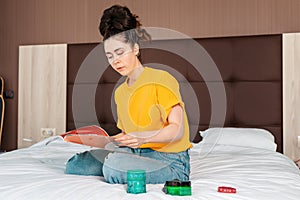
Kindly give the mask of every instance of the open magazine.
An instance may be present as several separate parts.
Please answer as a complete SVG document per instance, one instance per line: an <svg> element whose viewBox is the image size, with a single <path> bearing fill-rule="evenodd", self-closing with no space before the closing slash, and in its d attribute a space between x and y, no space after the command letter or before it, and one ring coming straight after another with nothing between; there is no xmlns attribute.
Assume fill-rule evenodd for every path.
<svg viewBox="0 0 300 200"><path fill-rule="evenodd" d="M90 125L92 126L86 126L78 128L79 129L72 130L61 135L64 139L65 141L70 142L81 144L94 147L103 148L109 143L113 141L112 140L104 129L100 127L95 125Z"/></svg>

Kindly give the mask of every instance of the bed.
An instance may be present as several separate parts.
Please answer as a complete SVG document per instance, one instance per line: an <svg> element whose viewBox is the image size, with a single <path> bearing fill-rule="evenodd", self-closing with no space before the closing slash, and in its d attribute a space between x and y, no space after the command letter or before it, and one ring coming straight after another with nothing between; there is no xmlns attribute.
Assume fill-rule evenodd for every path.
<svg viewBox="0 0 300 200"><path fill-rule="evenodd" d="M94 149L89 146L67 142L60 136L54 136L41 141L30 147L9 152L0 155L0 199L65 199L210 199L277 199L294 200L300 198L300 174L297 165L282 153L282 35L261 35L259 36L248 36L198 39L179 39L154 41L150 44L145 44L142 50L142 62L146 65L157 68L163 68L171 73L179 80L190 123L191 130L190 139L194 146L190 149L191 163L191 170L192 196L173 196L165 194L162 190L164 184L147 184L147 193L135 195L126 193L126 185L107 184L102 177L94 176L81 176L64 174L65 165L68 159L78 152ZM100 44L68 44L68 71L67 120L67 131L73 130L78 127L90 125L99 125L112 135L118 133L115 123L115 108L113 102L113 89L123 80L107 64ZM225 193L217 191L220 186L235 188L237 193ZM211 69L217 69L218 76L210 76ZM82 69L88 69L95 73L82 73ZM201 48L194 49L195 43L200 44ZM199 71L208 69L207 73L199 73ZM205 68L194 68L198 64ZM194 61L195 57L200 59Z"/></svg>
<svg viewBox="0 0 300 200"><path fill-rule="evenodd" d="M299 169L290 159L275 151L276 146L272 139L261 133L263 129L262 130L252 129L243 130L228 128L229 130L224 131L219 135L217 130L209 129L203 132L216 132L214 133L205 133L211 137L205 138L199 143L195 144L190 151L191 161L191 170L192 196L174 196L168 195L163 192L163 184L146 184L146 193L141 194L128 194L126 191L126 185L116 184L112 185L105 182L103 177L93 176L81 176L64 174L65 165L68 159L76 153L91 149L93 148L83 145L66 142L59 136L55 136L42 141L28 148L22 149L0 155L0 174L1 178L0 183L0 199L12 200L19 199L17 200L29 199L33 200L44 199L84 199L88 200L103 199L191 199L233 199L254 200L252 199L293 200L298 199L300 194L300 176ZM246 143L230 144L233 138L228 137L231 136L235 138L240 134L244 134L244 139L251 139ZM232 187L236 189L236 193L222 193L217 191L220 186ZM264 144L257 144L255 139L267 140Z"/></svg>

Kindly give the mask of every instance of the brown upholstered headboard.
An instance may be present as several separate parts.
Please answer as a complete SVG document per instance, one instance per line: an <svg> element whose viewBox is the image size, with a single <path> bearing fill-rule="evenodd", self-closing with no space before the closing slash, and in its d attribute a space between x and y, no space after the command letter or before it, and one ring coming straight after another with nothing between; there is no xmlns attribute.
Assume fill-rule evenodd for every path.
<svg viewBox="0 0 300 200"><path fill-rule="evenodd" d="M191 130L191 138L196 142L200 141L200 137L197 132L213 126L240 127L252 127L269 129L274 135L278 147L277 151L282 152L282 35L263 35L261 36L250 36L211 38L188 40L184 39L153 41L150 45L143 48L141 60L145 65L167 70L179 80L190 122ZM68 44L68 83L67 130L86 125L99 124L111 134L115 134L119 131L116 127L114 105L112 99L113 91L121 77L109 67L101 45L94 44ZM201 70L213 70L216 66L219 71L221 78L203 74ZM225 103L216 105L218 93L224 87ZM189 55L199 55L197 65L204 66L204 68L197 66L190 60ZM216 116L221 115L225 111L224 121L212 119ZM207 55L199 48L193 47L195 41L204 48ZM183 53L179 54L172 47L181 49ZM166 50L161 46L170 48ZM212 93L216 93L213 98Z"/></svg>

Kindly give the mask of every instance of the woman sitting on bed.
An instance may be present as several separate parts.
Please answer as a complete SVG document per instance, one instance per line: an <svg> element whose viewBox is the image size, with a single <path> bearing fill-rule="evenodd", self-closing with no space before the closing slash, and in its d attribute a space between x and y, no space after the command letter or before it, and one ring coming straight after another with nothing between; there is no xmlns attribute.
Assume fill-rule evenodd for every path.
<svg viewBox="0 0 300 200"><path fill-rule="evenodd" d="M104 176L105 180L110 183L126 183L126 174L127 170L136 169L142 169L146 171L146 183L163 183L169 180L178 179L184 181L189 180L190 167L188 150L191 146L189 139L189 130L187 118L179 90L179 85L175 78L165 71L155 69L143 66L138 58L139 54L139 46L141 41L150 39L149 34L142 28L137 16L133 15L127 7L116 5L105 10L101 19L99 28L103 38L104 44L104 48L108 61L114 70L123 76L126 76L126 81L119 86L115 92L115 100L117 107L118 120L117 125L122 132L110 138L118 145L113 153L103 149L99 149L77 154L69 160L67 164L66 173L85 175L97 175Z"/></svg>

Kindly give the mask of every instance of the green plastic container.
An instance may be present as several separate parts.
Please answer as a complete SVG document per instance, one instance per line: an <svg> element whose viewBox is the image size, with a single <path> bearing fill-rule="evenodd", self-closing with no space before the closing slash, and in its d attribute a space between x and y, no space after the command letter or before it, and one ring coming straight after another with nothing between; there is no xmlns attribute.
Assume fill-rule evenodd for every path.
<svg viewBox="0 0 300 200"><path fill-rule="evenodd" d="M146 174L145 170L128 170L127 173L127 193L137 194L142 193L146 193Z"/></svg>
<svg viewBox="0 0 300 200"><path fill-rule="evenodd" d="M164 188L165 193L168 194L178 196L190 196L192 195L191 186L191 182L189 181L183 181L176 180L172 181L166 181Z"/></svg>

